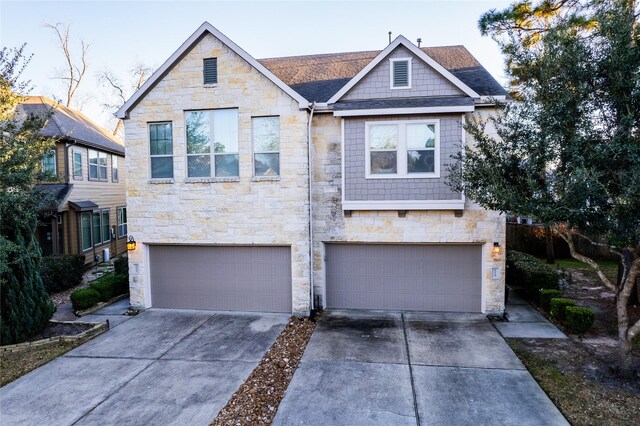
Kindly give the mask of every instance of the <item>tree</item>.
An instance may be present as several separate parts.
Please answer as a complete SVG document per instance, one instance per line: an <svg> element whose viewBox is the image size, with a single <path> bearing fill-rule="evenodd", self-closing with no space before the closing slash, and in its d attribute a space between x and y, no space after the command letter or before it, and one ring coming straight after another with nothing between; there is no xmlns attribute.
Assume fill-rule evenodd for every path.
<svg viewBox="0 0 640 426"><path fill-rule="evenodd" d="M55 78L63 81L66 87L67 96L66 97L65 106L70 107L71 103L75 96L78 88L88 68L87 54L89 46L84 40L80 41L81 46L79 64L75 61L71 50L69 33L70 31L70 25L65 25L61 23L57 23L54 25L46 23L46 27L51 29L55 32L59 42L59 46L64 54L66 65L64 70L57 73Z"/></svg>
<svg viewBox="0 0 640 426"><path fill-rule="evenodd" d="M111 96L116 99L112 102L103 104L104 108L112 112L117 111L126 101L130 96L142 86L153 72L152 68L138 62L129 71L130 83L126 85L112 72L108 70L101 72L98 76L98 80L104 85L108 86L111 90ZM112 134L115 136L119 136L122 129L123 120L117 119Z"/></svg>
<svg viewBox="0 0 640 426"><path fill-rule="evenodd" d="M44 288L40 275L41 250L35 236L40 207L51 200L33 185L45 177L40 174L40 163L46 152L51 149L54 141L41 137L40 132L49 116L23 115L17 113L17 108L22 99L21 94L28 92L29 82L20 82L19 77L31 58L24 57L24 45L16 49L3 48L0 53L0 150L0 343L4 345L24 341L45 327L55 309Z"/></svg>
<svg viewBox="0 0 640 426"><path fill-rule="evenodd" d="M637 10L634 0L544 0L534 5L529 1L519 1L503 11L492 10L484 14L479 21L480 31L497 41L505 58L515 101L501 106L498 115L490 119L495 135L488 132L487 121L473 120L465 127L476 141L475 147L466 149L456 157L459 161L451 167L450 185L486 208L536 217L552 228L567 242L572 256L590 265L605 285L616 294L616 307L622 369L629 371L632 366L632 339L640 333L640 321L630 325L626 305L640 271L640 104L640 53ZM622 266L619 284L609 280L595 261L577 252L573 236L605 235L613 251L619 255Z"/></svg>

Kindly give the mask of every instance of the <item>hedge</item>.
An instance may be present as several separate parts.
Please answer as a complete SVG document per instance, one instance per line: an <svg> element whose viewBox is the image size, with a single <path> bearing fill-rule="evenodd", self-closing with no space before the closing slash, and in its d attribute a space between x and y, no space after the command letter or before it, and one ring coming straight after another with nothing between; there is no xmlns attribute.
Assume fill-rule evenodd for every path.
<svg viewBox="0 0 640 426"><path fill-rule="evenodd" d="M84 255L61 255L59 256L49 256L43 257L40 270L40 274L45 288L49 294L56 292L65 290L79 285L82 281L85 259Z"/></svg>
<svg viewBox="0 0 640 426"><path fill-rule="evenodd" d="M564 298L552 298L550 302L550 315L556 318L562 322L565 318L565 311L567 307L576 305L573 300Z"/></svg>
<svg viewBox="0 0 640 426"><path fill-rule="evenodd" d="M92 282L88 289L82 289L72 292L71 297L74 310L85 310L95 305L100 302L105 302L116 296L128 293L129 287L128 276L124 275L108 274ZM77 293L78 303L74 302L74 297ZM91 290L90 296L87 295L87 290ZM90 306L85 304L91 302Z"/></svg>
<svg viewBox="0 0 640 426"><path fill-rule="evenodd" d="M594 324L595 314L590 308L575 306L567 306L565 309L565 315L566 325L570 332L577 334L582 334L590 330Z"/></svg>
<svg viewBox="0 0 640 426"><path fill-rule="evenodd" d="M558 289L559 285L559 276L557 272L542 263L536 258L530 255L512 250L508 250L506 258L507 266L506 278L507 284L511 287L519 287L523 288L528 298L533 299L538 299L541 289Z"/></svg>
<svg viewBox="0 0 640 426"><path fill-rule="evenodd" d="M85 310L97 304L100 300L100 293L92 288L86 288L77 290L71 293L71 301L74 311L78 311Z"/></svg>
<svg viewBox="0 0 640 426"><path fill-rule="evenodd" d="M128 275L129 273L128 258L126 257L119 257L113 262L115 271L114 271L116 275Z"/></svg>
<svg viewBox="0 0 640 426"><path fill-rule="evenodd" d="M550 305L551 299L560 297L560 291L555 289L540 289L540 304L544 310L549 311L550 309Z"/></svg>

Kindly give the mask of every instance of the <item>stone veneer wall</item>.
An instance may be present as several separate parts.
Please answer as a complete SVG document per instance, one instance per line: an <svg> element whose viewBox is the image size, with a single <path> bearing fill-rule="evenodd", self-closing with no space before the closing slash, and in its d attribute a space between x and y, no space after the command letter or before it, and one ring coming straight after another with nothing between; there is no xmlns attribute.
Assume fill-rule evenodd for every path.
<svg viewBox="0 0 640 426"><path fill-rule="evenodd" d="M298 103L209 33L200 40L134 108L125 124L127 147L128 187L127 192L128 230L138 243L138 249L129 253L131 300L133 306L150 307L148 244L261 245L287 245L292 247L292 280L293 312L304 314L309 312L309 262L307 133L308 113L299 109ZM240 179L196 183L186 182L186 155L184 110L239 108L239 147ZM253 177L251 116L280 115L281 137L281 180L266 180ZM148 124L155 121L173 121L174 180L150 182ZM203 58L218 57L218 84L213 87L204 86L202 74Z"/></svg>
<svg viewBox="0 0 640 426"><path fill-rule="evenodd" d="M404 219L399 217L396 211L353 211L351 218L345 218L341 206L341 120L329 114L316 114L313 119L313 177L312 192L314 207L313 214L314 236L313 256L314 268L314 293L324 296L324 243L337 242L430 243L474 243L483 245L483 284L484 312L501 314L504 309L504 276L505 218L497 212L485 210L467 200L463 216L456 218L453 211L409 211ZM491 252L495 241L501 244L501 254L494 259ZM494 266L500 268L500 276L496 279L491 279L491 270ZM471 142L467 135L467 145Z"/></svg>

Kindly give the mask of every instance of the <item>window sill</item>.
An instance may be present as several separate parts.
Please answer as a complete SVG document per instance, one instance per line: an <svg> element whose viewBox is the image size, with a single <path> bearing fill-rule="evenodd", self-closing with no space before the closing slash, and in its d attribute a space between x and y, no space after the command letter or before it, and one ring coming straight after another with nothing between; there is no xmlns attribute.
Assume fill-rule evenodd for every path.
<svg viewBox="0 0 640 426"><path fill-rule="evenodd" d="M172 184L175 182L173 178L154 178L156 179L151 179L147 182L150 184Z"/></svg>
<svg viewBox="0 0 640 426"><path fill-rule="evenodd" d="M230 182L239 182L241 177L206 177L204 178L186 178L183 182L187 184L194 183L207 183Z"/></svg>
<svg viewBox="0 0 640 426"><path fill-rule="evenodd" d="M203 84L203 87L206 88L214 88L218 87L218 84L216 83L214 84Z"/></svg>
<svg viewBox="0 0 640 426"><path fill-rule="evenodd" d="M419 174L417 173L415 174L400 175L394 174L389 174L365 175L365 179L369 180L370 179L439 179L441 174L429 174L421 173Z"/></svg>
<svg viewBox="0 0 640 426"><path fill-rule="evenodd" d="M108 182L108 179L100 179L94 178L90 178L87 180L94 182Z"/></svg>
<svg viewBox="0 0 640 426"><path fill-rule="evenodd" d="M282 177L278 176L254 176L252 179L253 182L261 182L280 181Z"/></svg>

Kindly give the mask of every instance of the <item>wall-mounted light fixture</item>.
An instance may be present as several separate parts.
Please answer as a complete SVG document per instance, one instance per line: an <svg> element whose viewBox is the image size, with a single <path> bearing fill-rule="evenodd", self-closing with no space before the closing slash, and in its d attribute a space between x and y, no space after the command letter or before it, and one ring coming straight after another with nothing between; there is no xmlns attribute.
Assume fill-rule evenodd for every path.
<svg viewBox="0 0 640 426"><path fill-rule="evenodd" d="M500 244L499 242L495 242L493 243L492 254L495 255L499 255L501 250L500 249Z"/></svg>
<svg viewBox="0 0 640 426"><path fill-rule="evenodd" d="M127 244L127 249L128 251L132 251L135 250L136 246L136 241L135 241L133 236L129 236L129 238Z"/></svg>

